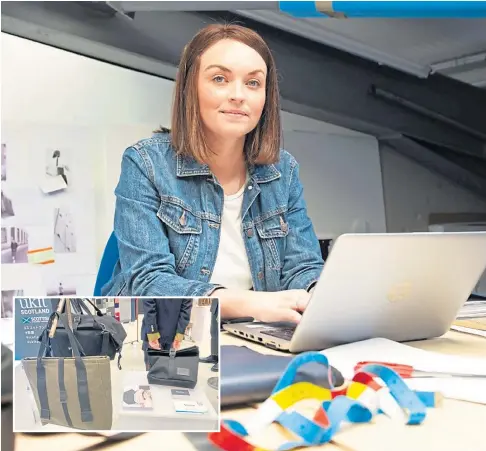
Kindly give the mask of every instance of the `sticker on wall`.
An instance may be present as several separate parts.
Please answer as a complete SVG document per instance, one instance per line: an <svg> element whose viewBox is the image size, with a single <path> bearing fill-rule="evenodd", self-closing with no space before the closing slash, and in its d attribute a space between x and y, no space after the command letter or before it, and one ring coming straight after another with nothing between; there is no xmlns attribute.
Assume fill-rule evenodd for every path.
<svg viewBox="0 0 486 451"><path fill-rule="evenodd" d="M28 257L29 235L27 231L18 227L1 227L2 257L2 264L28 263Z"/></svg>
<svg viewBox="0 0 486 451"><path fill-rule="evenodd" d="M72 253L76 252L76 236L73 216L67 207L54 209L54 228L53 233L54 251L57 253Z"/></svg>

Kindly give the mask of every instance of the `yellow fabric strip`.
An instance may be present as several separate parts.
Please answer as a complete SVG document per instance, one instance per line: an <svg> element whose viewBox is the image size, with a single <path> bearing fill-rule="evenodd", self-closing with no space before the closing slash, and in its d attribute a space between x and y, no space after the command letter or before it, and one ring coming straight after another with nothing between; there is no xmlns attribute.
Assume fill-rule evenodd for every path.
<svg viewBox="0 0 486 451"><path fill-rule="evenodd" d="M155 341L159 339L160 339L160 333L158 332L154 333L148 333L147 336L149 341Z"/></svg>

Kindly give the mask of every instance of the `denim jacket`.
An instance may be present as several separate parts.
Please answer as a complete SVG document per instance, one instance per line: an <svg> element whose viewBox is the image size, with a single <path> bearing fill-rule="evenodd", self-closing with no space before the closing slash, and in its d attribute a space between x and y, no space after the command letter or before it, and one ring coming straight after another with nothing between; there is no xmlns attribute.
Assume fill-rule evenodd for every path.
<svg viewBox="0 0 486 451"><path fill-rule="evenodd" d="M102 289L103 296L210 296L218 286L210 282L218 251L224 194L223 189L207 165L202 165L192 158L177 156L170 142L170 135L161 133L140 141L126 150L123 155L120 180L115 190L116 202L114 230L118 243L120 257L115 267L112 278ZM281 150L278 164L249 166L249 180L245 190L242 209L242 232L253 280L253 289L257 291L274 291L294 289L309 289L319 278L323 265L319 244L307 212L300 180L298 163L288 152Z"/></svg>

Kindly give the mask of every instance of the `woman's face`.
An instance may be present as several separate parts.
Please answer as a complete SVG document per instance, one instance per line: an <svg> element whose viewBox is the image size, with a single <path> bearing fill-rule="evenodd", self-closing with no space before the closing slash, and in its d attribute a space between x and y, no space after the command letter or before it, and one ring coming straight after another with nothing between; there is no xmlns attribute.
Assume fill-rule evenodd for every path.
<svg viewBox="0 0 486 451"><path fill-rule="evenodd" d="M256 127L261 117L265 102L265 88L267 68L263 58L254 50L250 47L237 41L226 39L218 42L209 48L201 55L198 82L198 95L200 114L206 130L220 137L232 139L243 137Z"/></svg>

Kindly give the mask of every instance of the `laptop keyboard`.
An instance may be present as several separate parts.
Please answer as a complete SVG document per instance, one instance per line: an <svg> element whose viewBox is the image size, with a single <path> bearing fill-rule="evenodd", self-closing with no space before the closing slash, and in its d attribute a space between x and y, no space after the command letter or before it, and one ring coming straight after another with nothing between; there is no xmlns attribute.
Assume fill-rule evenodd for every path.
<svg viewBox="0 0 486 451"><path fill-rule="evenodd" d="M292 327L286 327L288 328L284 328L266 329L259 332L262 334L269 335L278 338L290 341L295 331L295 327L291 328Z"/></svg>

